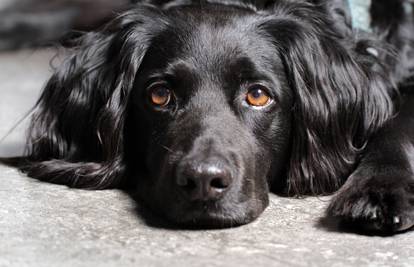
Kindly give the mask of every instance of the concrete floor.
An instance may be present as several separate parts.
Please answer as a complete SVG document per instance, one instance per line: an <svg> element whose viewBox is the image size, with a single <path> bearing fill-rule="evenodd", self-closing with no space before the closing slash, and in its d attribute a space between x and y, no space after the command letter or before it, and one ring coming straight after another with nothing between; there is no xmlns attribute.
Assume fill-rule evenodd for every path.
<svg viewBox="0 0 414 267"><path fill-rule="evenodd" d="M328 229L319 223L325 207L329 198L289 199L271 195L271 205L258 220L248 225L233 229L200 231L167 229L148 223L148 216L144 217L138 213L140 207L126 193L117 190L97 191L74 190L61 186L43 183L28 178L11 168L0 165L0 266L148 266L355 266L414 266L414 232L388 237L364 236L338 230L334 225ZM0 54L0 136L4 136L34 103L42 85L50 74L49 61L53 55L53 51L40 50ZM26 120L0 144L0 156L21 154Z"/></svg>

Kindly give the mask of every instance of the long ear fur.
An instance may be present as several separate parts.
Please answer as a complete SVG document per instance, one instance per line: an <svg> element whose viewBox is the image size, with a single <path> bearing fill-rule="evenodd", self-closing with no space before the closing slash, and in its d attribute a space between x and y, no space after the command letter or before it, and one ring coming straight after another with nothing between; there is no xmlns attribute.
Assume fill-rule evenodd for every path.
<svg viewBox="0 0 414 267"><path fill-rule="evenodd" d="M20 168L30 176L42 180L68 185L74 187L101 189L117 186L122 182L126 169L123 160L123 142L124 124L129 94L133 86L134 79L152 35L158 31L163 22L154 22L154 17L160 17L156 9L149 7L128 11L116 19L99 32L86 34L80 41L80 45L73 54L66 59L49 80L38 101L29 131L28 142L28 155Z"/></svg>
<svg viewBox="0 0 414 267"><path fill-rule="evenodd" d="M295 102L292 110L293 118L293 141L288 177L289 193L294 194L320 194L329 193L339 188L348 176L367 140L393 113L393 106L391 95L393 84L386 68L375 61L375 57L364 51L369 45L370 41L350 40L336 30L333 22L327 14L310 4L303 3L287 4L279 1L270 19L260 25L269 33L283 60L287 78L295 95Z"/></svg>

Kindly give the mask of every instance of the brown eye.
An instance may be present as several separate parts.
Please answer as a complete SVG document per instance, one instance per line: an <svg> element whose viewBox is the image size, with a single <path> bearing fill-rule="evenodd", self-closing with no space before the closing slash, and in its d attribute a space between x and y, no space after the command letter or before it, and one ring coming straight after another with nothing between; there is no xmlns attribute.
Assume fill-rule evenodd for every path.
<svg viewBox="0 0 414 267"><path fill-rule="evenodd" d="M167 105L170 101L171 97L171 91L167 88L163 86L156 86L150 90L150 99L152 104L156 106L163 107Z"/></svg>
<svg viewBox="0 0 414 267"><path fill-rule="evenodd" d="M256 107L262 107L270 103L271 99L271 98L267 92L259 86L255 86L257 87L252 87L248 92L246 96L246 102L250 105Z"/></svg>

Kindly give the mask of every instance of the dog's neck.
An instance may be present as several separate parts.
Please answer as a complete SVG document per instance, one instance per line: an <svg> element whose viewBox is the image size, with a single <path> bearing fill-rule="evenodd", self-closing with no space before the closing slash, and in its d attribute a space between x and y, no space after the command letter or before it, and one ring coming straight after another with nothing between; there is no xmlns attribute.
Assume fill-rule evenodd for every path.
<svg viewBox="0 0 414 267"><path fill-rule="evenodd" d="M371 15L370 10L371 4L373 0L348 0L349 7L351 12L352 20L352 25L354 29L362 30L368 32L372 32L371 23ZM412 14L414 7L414 0L403 0L402 3L404 10L405 14Z"/></svg>

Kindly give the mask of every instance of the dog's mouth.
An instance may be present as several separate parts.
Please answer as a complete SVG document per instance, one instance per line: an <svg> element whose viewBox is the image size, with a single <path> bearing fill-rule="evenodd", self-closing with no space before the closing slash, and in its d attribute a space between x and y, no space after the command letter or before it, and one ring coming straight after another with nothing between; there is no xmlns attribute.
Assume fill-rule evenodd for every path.
<svg viewBox="0 0 414 267"><path fill-rule="evenodd" d="M165 227L175 227L187 229L217 229L237 227L251 222L257 218L264 210L268 204L268 196L267 191L260 189L260 191L253 190L249 187L239 187L235 186L220 197L194 199L194 195L188 195L179 188L170 183L166 182L159 184L153 184L151 180L143 179L138 184L137 199L147 207L156 217L165 219L168 223L162 225Z"/></svg>
<svg viewBox="0 0 414 267"><path fill-rule="evenodd" d="M208 194L201 198L196 194L188 194L179 187L170 182L164 182L168 179L160 179L164 183L152 183L150 179L140 179L137 185L137 200L145 205L152 214L159 218L164 218L168 223L162 225L165 227L175 227L187 229L216 229L236 227L249 223L256 219L263 211L267 207L268 201L267 193L260 194L249 190L245 191L235 185L234 184L232 189L220 196L213 195L210 199L206 198Z"/></svg>
<svg viewBox="0 0 414 267"><path fill-rule="evenodd" d="M226 228L236 227L250 222L258 217L248 213L247 203L243 203L226 207L226 205L215 201L196 201L189 204L187 208L183 209L179 217L170 218L177 224L184 227L196 229L201 228L205 229Z"/></svg>

